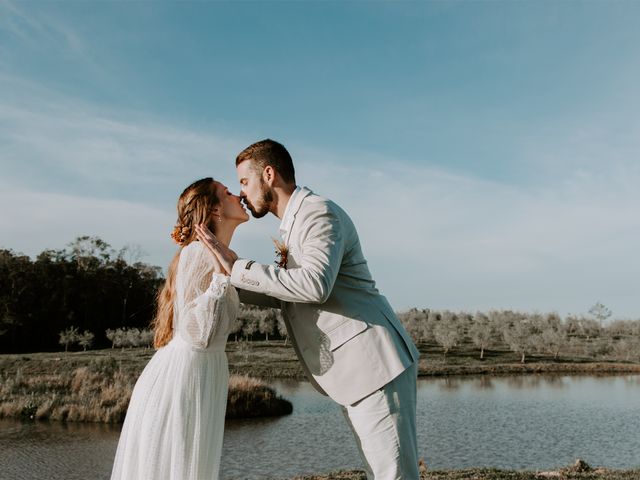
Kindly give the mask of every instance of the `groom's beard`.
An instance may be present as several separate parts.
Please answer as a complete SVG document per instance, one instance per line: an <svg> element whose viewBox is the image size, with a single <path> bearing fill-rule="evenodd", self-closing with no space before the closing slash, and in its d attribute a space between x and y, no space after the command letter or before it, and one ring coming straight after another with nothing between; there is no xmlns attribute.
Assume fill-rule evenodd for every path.
<svg viewBox="0 0 640 480"><path fill-rule="evenodd" d="M273 191L263 183L263 188L259 202L255 205L250 203L247 198L244 199L245 203L251 212L254 218L261 218L265 216L269 211L269 209L274 199Z"/></svg>

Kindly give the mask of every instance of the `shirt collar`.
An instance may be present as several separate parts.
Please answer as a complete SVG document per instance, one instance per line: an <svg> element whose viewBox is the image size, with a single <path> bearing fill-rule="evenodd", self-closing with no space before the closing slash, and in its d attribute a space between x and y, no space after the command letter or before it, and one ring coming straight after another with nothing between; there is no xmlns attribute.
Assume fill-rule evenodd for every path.
<svg viewBox="0 0 640 480"><path fill-rule="evenodd" d="M292 212L292 207L295 203L295 199L300 193L301 189L298 185L293 192L288 202L283 215L279 229L280 235L284 238L286 234L290 230L294 217L294 212Z"/></svg>

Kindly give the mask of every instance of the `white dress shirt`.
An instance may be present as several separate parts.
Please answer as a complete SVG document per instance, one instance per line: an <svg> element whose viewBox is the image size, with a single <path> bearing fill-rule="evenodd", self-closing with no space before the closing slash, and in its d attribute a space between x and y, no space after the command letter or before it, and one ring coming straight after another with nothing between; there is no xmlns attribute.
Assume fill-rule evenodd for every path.
<svg viewBox="0 0 640 480"><path fill-rule="evenodd" d="M282 238L284 238L291 228L294 217L290 207L294 202L295 197L298 195L301 189L298 185L292 194L288 202L283 215L279 229L279 232Z"/></svg>

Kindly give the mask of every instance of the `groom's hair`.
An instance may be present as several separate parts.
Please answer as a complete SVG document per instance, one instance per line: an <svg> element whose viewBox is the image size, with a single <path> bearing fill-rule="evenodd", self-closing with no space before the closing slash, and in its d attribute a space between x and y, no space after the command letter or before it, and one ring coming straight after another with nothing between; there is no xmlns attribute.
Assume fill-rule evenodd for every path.
<svg viewBox="0 0 640 480"><path fill-rule="evenodd" d="M236 167L241 163L247 160L253 161L256 168L261 174L266 166L271 166L279 174L283 181L289 184L295 184L295 172L292 159L289 153L283 145L271 139L266 139L255 143L244 149L236 158Z"/></svg>

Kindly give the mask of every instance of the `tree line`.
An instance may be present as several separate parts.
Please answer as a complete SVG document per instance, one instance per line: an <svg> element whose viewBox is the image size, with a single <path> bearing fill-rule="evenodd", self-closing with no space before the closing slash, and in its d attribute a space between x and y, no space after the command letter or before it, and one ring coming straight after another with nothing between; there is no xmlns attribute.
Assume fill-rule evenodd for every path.
<svg viewBox="0 0 640 480"><path fill-rule="evenodd" d="M416 344L426 347L430 345L440 347L444 357L459 348L473 346L482 360L488 349L508 349L518 354L522 363L532 354L550 355L557 359L561 356L600 358L613 358L628 361L640 361L640 320L616 320L609 323L603 323L612 313L599 302L590 309L590 316L567 315L563 320L557 313L531 314L507 310L471 313L412 309L398 316Z"/></svg>
<svg viewBox="0 0 640 480"><path fill-rule="evenodd" d="M87 334L85 341L98 348L109 346L109 342L104 333L107 329L126 328L147 328L154 314L156 292L163 282L162 269L140 262L140 250L135 247L126 247L118 251L113 250L107 243L96 237L83 236L77 238L62 250L45 250L34 259L8 250L0 250L0 352L50 351L58 349L59 333L73 326L77 329L76 334ZM88 334L93 334L95 339L89 340Z"/></svg>
<svg viewBox="0 0 640 480"><path fill-rule="evenodd" d="M117 251L98 237L80 236L60 250L45 250L34 259L7 249L0 249L0 353L64 350L71 350L120 346L143 346L152 344L152 335L149 329L156 307L156 295L164 280L162 269L140 261L141 253L138 247L129 246ZM233 327L232 336L235 341L273 338L286 339L286 328L279 311L243 305Z"/></svg>
<svg viewBox="0 0 640 480"><path fill-rule="evenodd" d="M34 260L9 250L0 250L0 352L46 351L95 348L150 346L152 342L152 334L149 329L155 310L156 293L164 281L161 268L141 262L139 249L130 246L116 251L98 237L77 237L63 250L45 250ZM413 309L399 314L400 319L416 344L423 347L437 346L445 356L464 346L473 346L481 359L489 349L509 349L517 353L523 363L532 354L543 353L557 358L562 355L597 357L613 357L635 361L640 360L640 320L617 320L604 325L612 312L599 302L589 310L589 316L568 316L563 319L555 313L544 314L530 314L505 310L473 313ZM235 341L282 339L288 341L285 324L279 310L242 305L232 328L231 339Z"/></svg>

